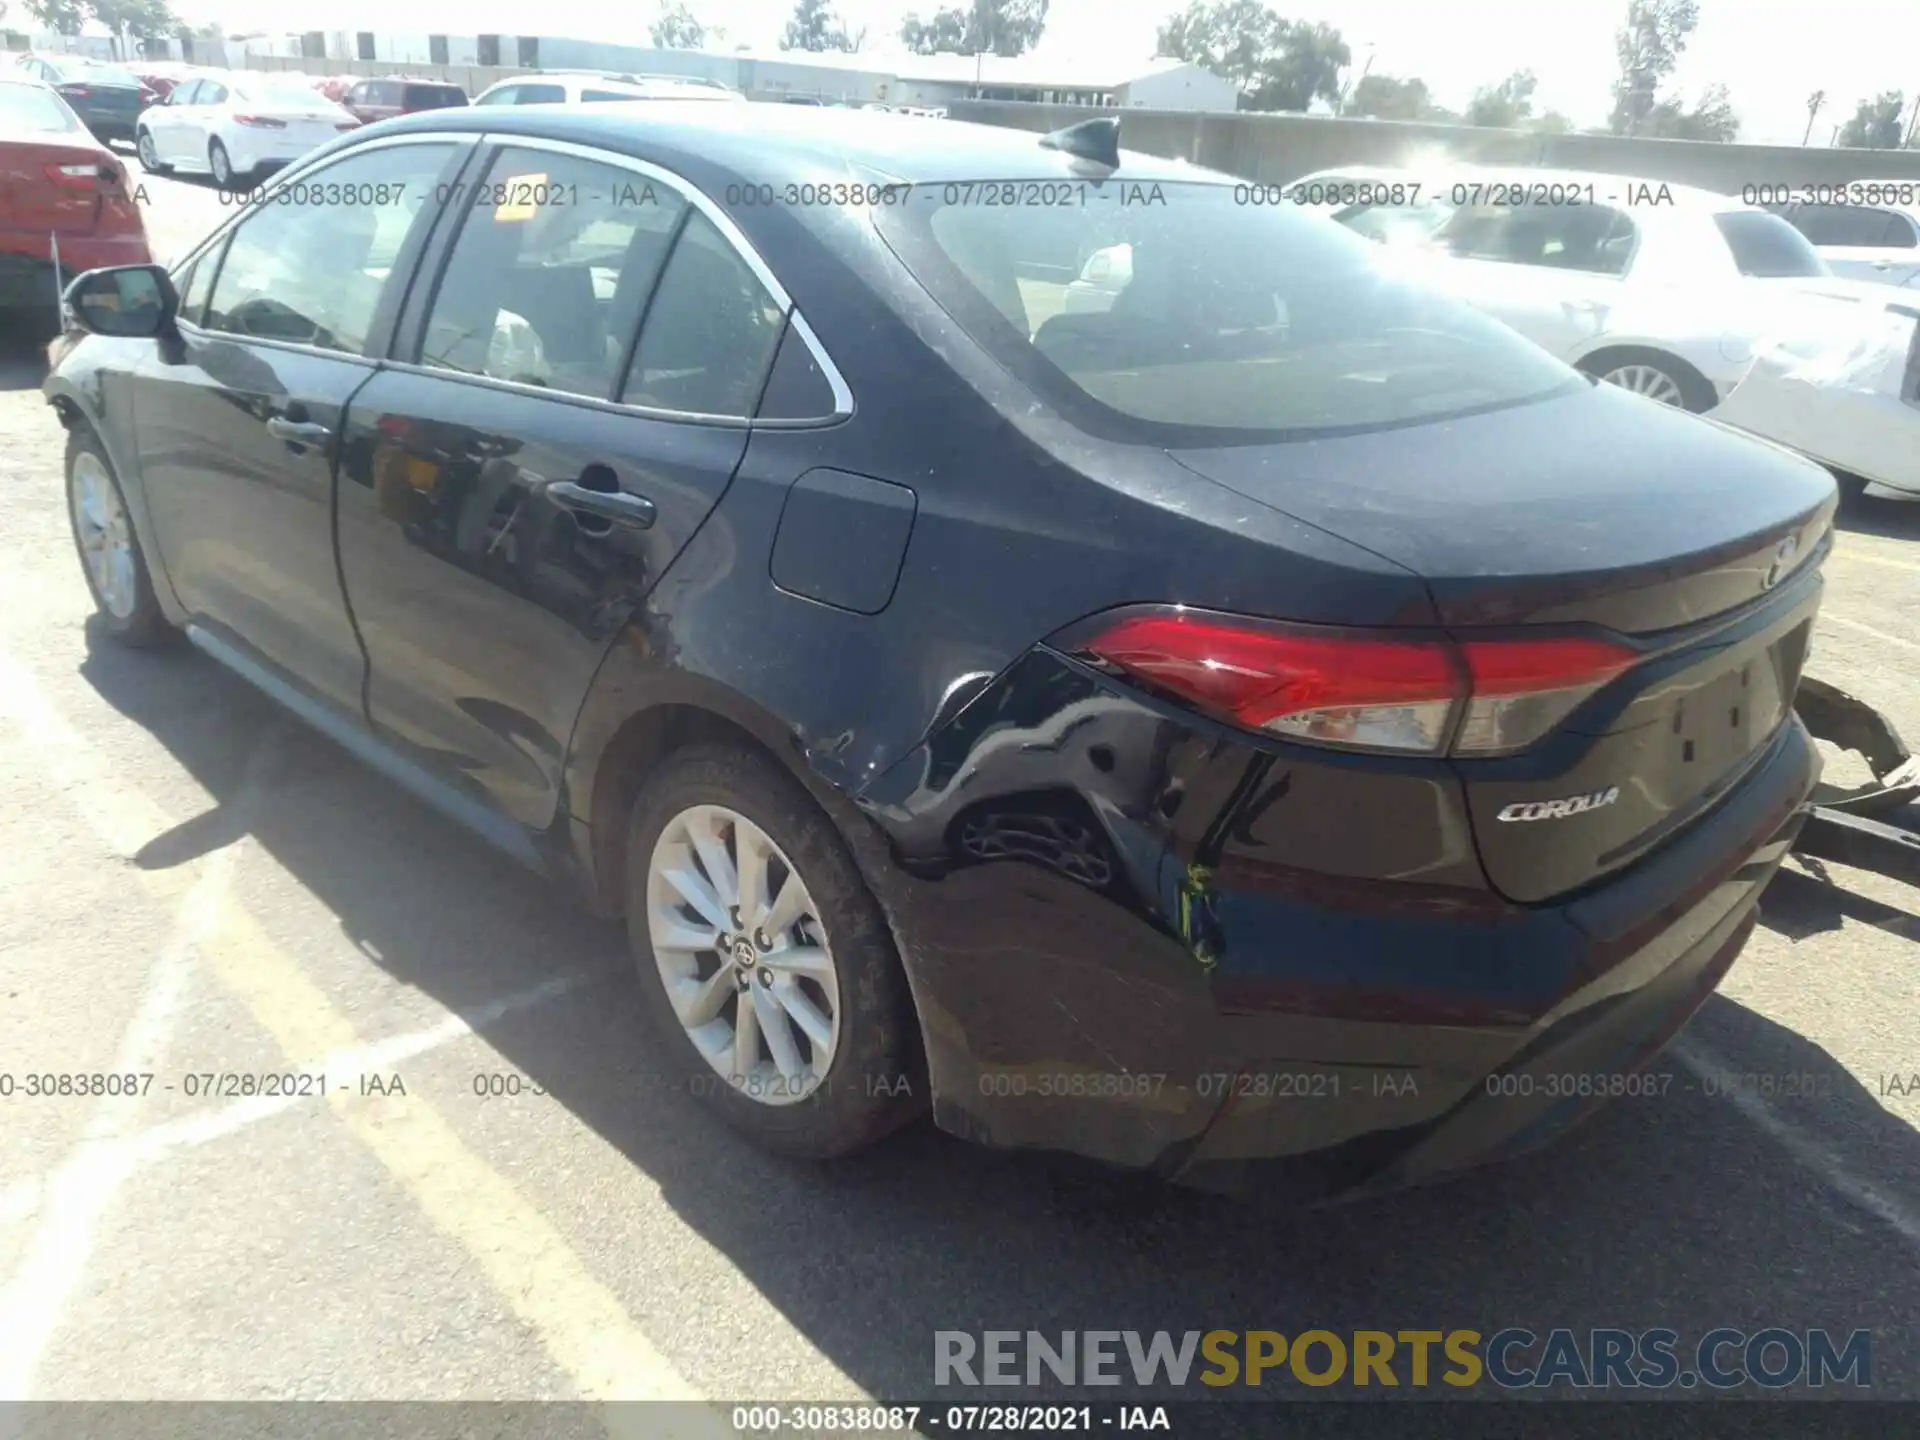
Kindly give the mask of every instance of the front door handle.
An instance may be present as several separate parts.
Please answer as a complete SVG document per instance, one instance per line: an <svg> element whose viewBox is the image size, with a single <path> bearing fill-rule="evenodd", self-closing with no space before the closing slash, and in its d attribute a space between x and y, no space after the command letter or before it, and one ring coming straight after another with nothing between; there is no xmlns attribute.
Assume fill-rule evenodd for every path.
<svg viewBox="0 0 1920 1440"><path fill-rule="evenodd" d="M332 433L328 426L316 422L291 420L283 416L275 415L266 420L266 428L269 434L278 439L297 444L316 444L326 441Z"/></svg>
<svg viewBox="0 0 1920 1440"><path fill-rule="evenodd" d="M619 490L590 489L573 481L558 481L547 485L545 492L552 500L568 509L640 529L652 528L658 514L654 503L644 497Z"/></svg>

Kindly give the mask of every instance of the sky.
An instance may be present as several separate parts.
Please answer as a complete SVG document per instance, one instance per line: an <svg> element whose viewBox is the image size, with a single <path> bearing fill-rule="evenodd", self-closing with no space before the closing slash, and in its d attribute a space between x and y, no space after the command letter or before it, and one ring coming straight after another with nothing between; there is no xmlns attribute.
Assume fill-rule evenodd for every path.
<svg viewBox="0 0 1920 1440"><path fill-rule="evenodd" d="M1558 109L1583 127L1605 121L1617 66L1612 39L1628 8L1624 0L1273 0L1272 7L1287 18L1325 22L1341 29L1362 65L1370 52L1376 73L1425 79L1439 102L1458 110L1477 88L1526 67L1537 75L1536 109ZM1817 88L1830 97L1815 127L1814 143L1825 143L1859 100L1892 89L1920 92L1920 6L1905 0L1699 0L1700 20L1674 82L1690 99L1716 80L1727 84L1747 142L1799 144L1807 125L1806 99ZM219 21L228 31L383 28L418 34L435 32L570 35L644 44L657 0L611 5L584 0L546 0L536 9L523 0L174 0L176 12L196 23ZM1153 55L1157 28L1184 0L1053 0L1040 50L1093 60L1132 61ZM792 0L687 0L701 21L727 29L726 49L738 44L772 48L792 10ZM930 17L939 0L839 0L838 10L854 30L867 26L869 51L895 48L900 19L912 11Z"/></svg>

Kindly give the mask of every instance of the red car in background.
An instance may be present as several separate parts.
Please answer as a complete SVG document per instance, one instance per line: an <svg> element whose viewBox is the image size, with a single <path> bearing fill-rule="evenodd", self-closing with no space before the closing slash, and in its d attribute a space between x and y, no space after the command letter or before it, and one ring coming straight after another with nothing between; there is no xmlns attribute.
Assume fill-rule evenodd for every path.
<svg viewBox="0 0 1920 1440"><path fill-rule="evenodd" d="M17 330L22 325L56 325L63 282L89 268L152 262L144 225L120 161L91 134L74 111L52 88L25 75L0 71L0 332Z"/></svg>
<svg viewBox="0 0 1920 1440"><path fill-rule="evenodd" d="M452 82L416 77L393 76L356 80L340 101L356 118L368 124L400 115L435 109L466 107L470 102L464 90Z"/></svg>
<svg viewBox="0 0 1920 1440"><path fill-rule="evenodd" d="M134 61L125 66L155 97L154 104L164 101L177 86L201 73L201 68L181 63Z"/></svg>
<svg viewBox="0 0 1920 1440"><path fill-rule="evenodd" d="M313 77L311 85L327 99L336 103L343 103L348 90L355 84L358 77L350 76L332 76L328 77Z"/></svg>

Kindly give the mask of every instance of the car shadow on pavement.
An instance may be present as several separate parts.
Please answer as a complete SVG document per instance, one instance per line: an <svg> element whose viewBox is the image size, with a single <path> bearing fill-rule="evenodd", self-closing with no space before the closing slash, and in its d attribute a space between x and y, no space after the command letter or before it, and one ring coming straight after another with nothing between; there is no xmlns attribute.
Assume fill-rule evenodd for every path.
<svg viewBox="0 0 1920 1440"><path fill-rule="evenodd" d="M1875 490L1851 502L1843 502L1836 521L1837 528L1843 532L1908 540L1920 539L1920 497L1881 490Z"/></svg>
<svg viewBox="0 0 1920 1440"><path fill-rule="evenodd" d="M488 851L192 651L131 652L95 642L82 673L107 702L153 735L214 799L213 812L151 842L141 863L174 864L246 832L337 919L359 955L303 964L322 991L349 986L368 960L459 1014L570 968L587 968L590 986L485 1027L488 1044L641 1170L686 1224L714 1246L823 1354L872 1395L910 1402L934 1398L936 1330L1377 1330L1672 1326L1689 1345L1714 1326L1871 1329L1884 1349L1920 1331L1912 1237L1848 1197L1846 1174L1911 1214L1920 1191L1920 1138L1825 1051L1727 998L1713 998L1673 1053L1654 1062L1655 1094L1620 1100L1555 1148L1423 1191L1309 1212L1264 1199L1215 1197L1068 1161L981 1151L919 1124L854 1159L822 1167L770 1159L718 1127L696 1100L649 1077L651 1047L620 929L572 911L557 890ZM622 1302L639 1311L686 1275L630 1262L652 1248L628 1206L580 1213L563 1167L543 1165L538 1119L526 1152L491 1159L560 1223L586 1258L624 1253ZM1768 1113L1818 1139L1818 1151L1795 1155L1725 1091L1762 1088ZM719 1330L694 1316L681 1334L654 1337L697 1381ZM1920 1398L1920 1371L1894 1354L1875 1355L1875 1396ZM267 781L243 798L249 756L268 736L279 757Z"/></svg>
<svg viewBox="0 0 1920 1440"><path fill-rule="evenodd" d="M7 324L21 326L0 336L0 392L20 391L38 389L47 375L45 347L51 336L10 316Z"/></svg>

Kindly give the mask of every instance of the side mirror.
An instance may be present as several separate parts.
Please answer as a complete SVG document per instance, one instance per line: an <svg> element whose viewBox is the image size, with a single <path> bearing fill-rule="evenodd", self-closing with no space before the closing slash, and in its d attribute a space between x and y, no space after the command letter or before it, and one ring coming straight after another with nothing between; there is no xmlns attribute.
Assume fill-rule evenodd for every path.
<svg viewBox="0 0 1920 1440"><path fill-rule="evenodd" d="M179 298L166 269L156 265L132 265L89 270L76 277L65 290L64 304L80 328L88 333L113 337L152 338L170 330L179 309Z"/></svg>

